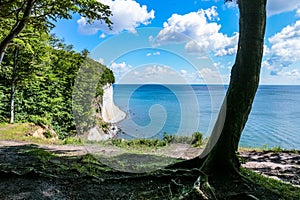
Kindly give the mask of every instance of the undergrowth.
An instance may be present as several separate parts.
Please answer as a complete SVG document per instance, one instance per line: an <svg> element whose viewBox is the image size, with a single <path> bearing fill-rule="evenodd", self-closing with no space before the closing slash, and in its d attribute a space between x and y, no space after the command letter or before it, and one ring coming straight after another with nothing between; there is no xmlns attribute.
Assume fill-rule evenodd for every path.
<svg viewBox="0 0 300 200"><path fill-rule="evenodd" d="M191 136L184 136L170 135L166 133L165 132L162 139L147 138L143 138L128 140L122 139L120 138L116 139L112 139L108 142L115 146L123 148L158 148L167 146L171 144L182 143L186 144L190 144L193 147L201 147L203 143L203 136L200 132L196 132Z"/></svg>

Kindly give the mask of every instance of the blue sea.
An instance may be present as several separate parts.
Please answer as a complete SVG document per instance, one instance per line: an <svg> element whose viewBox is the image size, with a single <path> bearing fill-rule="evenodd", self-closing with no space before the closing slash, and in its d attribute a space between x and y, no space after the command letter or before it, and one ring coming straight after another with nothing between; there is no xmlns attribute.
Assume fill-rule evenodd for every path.
<svg viewBox="0 0 300 200"><path fill-rule="evenodd" d="M210 135L226 92L227 86L217 85L161 85L157 84L135 85L120 85L116 84L114 87L114 103L127 113L126 119L118 123L118 125L124 133L119 136L125 138L161 138L164 132L169 134L184 135L191 135L195 132L201 132L207 137ZM277 146L288 149L300 149L300 100L300 86L279 86L263 85L258 89L249 118L240 141L240 146L249 147L260 147L265 146L272 147Z"/></svg>

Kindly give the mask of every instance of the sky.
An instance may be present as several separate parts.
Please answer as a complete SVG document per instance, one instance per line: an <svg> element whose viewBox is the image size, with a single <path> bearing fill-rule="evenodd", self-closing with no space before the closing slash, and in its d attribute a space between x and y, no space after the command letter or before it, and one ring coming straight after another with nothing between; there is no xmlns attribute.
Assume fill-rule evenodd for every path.
<svg viewBox="0 0 300 200"><path fill-rule="evenodd" d="M226 3L222 0L189 0L185 1L179 0L126 0L98 0L104 4L109 5L113 15L111 19L113 26L111 30L104 23L97 21L92 24L88 24L86 19L75 14L72 20L59 20L52 32L69 44L73 44L75 51L89 50L91 57L112 69L116 78L116 83L137 83L184 84L188 83L195 84L229 84L230 72L235 59L238 37L238 23L239 13L236 3ZM265 85L269 84L276 85L300 85L300 0L268 0L267 9L267 22L263 62L262 64L260 84Z"/></svg>

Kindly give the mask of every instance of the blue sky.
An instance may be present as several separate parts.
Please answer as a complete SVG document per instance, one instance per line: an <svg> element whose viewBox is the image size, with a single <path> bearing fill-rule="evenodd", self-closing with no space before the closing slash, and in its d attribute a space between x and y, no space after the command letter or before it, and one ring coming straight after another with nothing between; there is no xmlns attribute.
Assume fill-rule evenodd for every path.
<svg viewBox="0 0 300 200"><path fill-rule="evenodd" d="M86 23L86 19L77 15L71 20L61 20L56 23L56 28L51 32L64 39L66 43L74 45L75 50L80 51L87 48L91 53L91 57L108 66L113 70L118 83L190 83L229 84L230 71L235 58L238 35L238 9L235 3L224 4L224 0L190 0L186 1L178 0L151 0L126 0L100 0L101 2L110 6L113 13L111 19L113 23L113 29L109 30L104 23L96 22L91 25ZM265 49L261 75L261 84L300 84L300 0L269 0L267 7L267 27L265 41Z"/></svg>

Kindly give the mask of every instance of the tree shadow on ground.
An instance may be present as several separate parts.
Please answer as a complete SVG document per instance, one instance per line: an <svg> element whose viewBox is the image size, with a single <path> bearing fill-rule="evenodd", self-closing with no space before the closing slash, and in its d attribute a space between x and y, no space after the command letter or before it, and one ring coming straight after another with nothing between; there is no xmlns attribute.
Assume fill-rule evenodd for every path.
<svg viewBox="0 0 300 200"><path fill-rule="evenodd" d="M201 173L199 169L163 169L151 172L135 173L131 173L119 171L116 167L110 167L111 163L101 162L100 158L89 154L78 156L62 156L67 154L70 150L61 150L55 151L42 149L37 145L29 145L7 146L0 148L0 199L180 199L194 199L191 197L187 198L183 198L184 194L190 190ZM215 189L216 194L219 199L241 199L240 194L253 194L261 199L278 199L278 196L269 190L253 183L229 182L220 182L212 180L210 183ZM139 160L143 163L150 161L157 163L162 162L163 158L151 155L136 155L128 153L116 156L115 159L120 161L128 166L136 166L135 160ZM129 170L137 170L133 168Z"/></svg>

